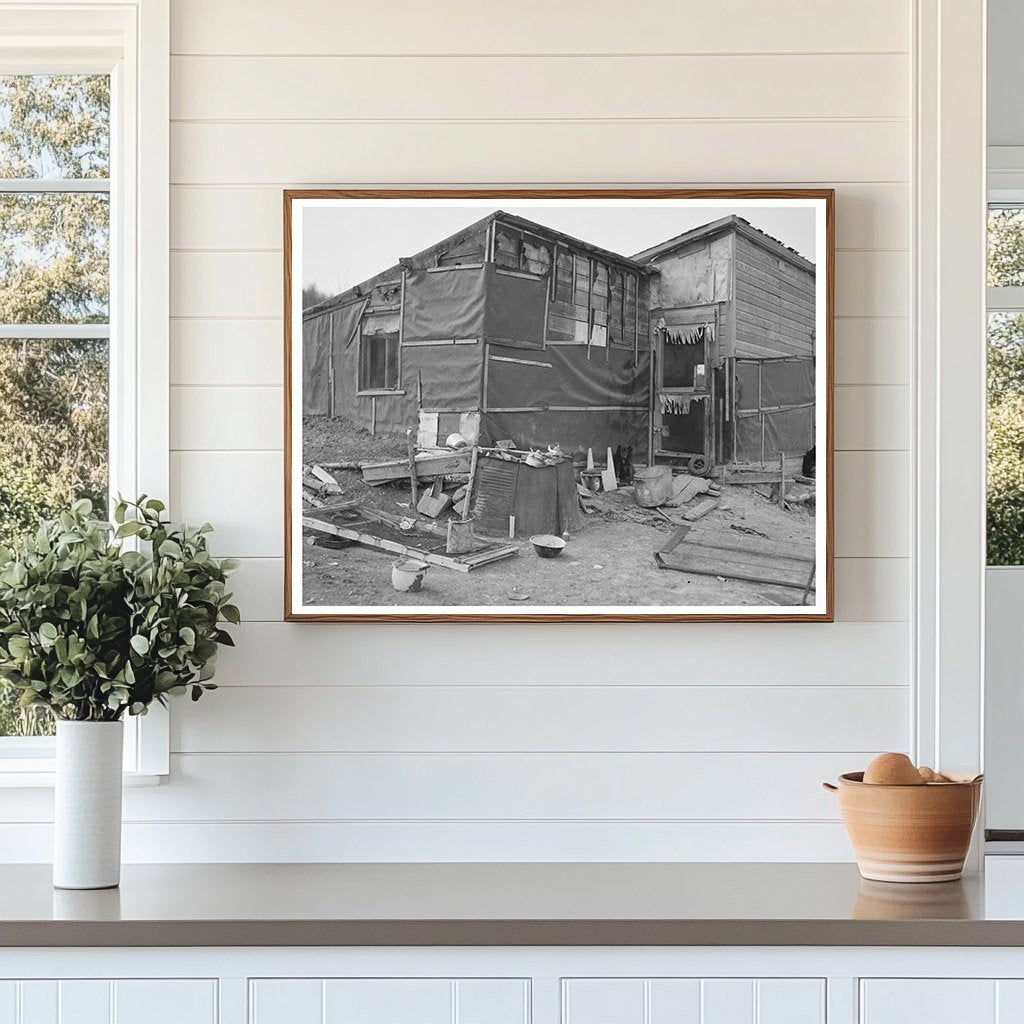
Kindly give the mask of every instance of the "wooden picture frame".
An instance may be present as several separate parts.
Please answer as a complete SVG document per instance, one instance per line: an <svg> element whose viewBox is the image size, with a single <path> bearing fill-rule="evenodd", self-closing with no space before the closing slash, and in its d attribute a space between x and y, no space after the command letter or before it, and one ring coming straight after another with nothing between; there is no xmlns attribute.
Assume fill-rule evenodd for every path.
<svg viewBox="0 0 1024 1024"><path fill-rule="evenodd" d="M830 189L628 189L305 189L284 191L285 443L285 620L329 622L831 622L834 618L834 191ZM510 567L537 558L526 538L516 536L515 509L530 521L567 523L568 447L574 443L574 476L580 477L580 438L617 430L647 451L637 462L688 470L679 497L708 473L727 494L741 494L752 519L719 498L719 525L685 527L686 507L659 511L666 543L649 545L654 566L688 594L722 580L722 594L743 596L744 604L537 605L529 585L516 601ZM425 219L472 203L484 217L417 252L394 251L390 267L315 304L303 304L303 267L310 268L314 217L329 209L354 235L337 239L341 254L369 215L400 236L401 211L412 210ZM458 468L464 475L471 462L470 491L482 464L491 492L470 494L462 518L486 525L495 508L509 514L515 557L485 564L504 549L496 538L477 535L478 555L440 552L437 527L414 509L411 490ZM629 258L549 225L588 216L597 224L614 208L619 234L628 235L621 211L665 212L666 238ZM533 400L562 360L576 360L565 376L579 378L584 356L604 384L582 385L608 394L633 359L623 406L539 404ZM344 429L388 448L383 470L340 449L332 464L363 468L326 470L307 454L304 423ZM478 408L431 413L430 390L451 393L422 374L433 365L444 381L479 353ZM555 580L564 599L570 565L583 587L604 586L601 563L571 557L585 526L558 561L531 564L531 578ZM805 536L798 505L813 507L812 541L780 541L758 526L761 505L774 500ZM481 573L505 582L507 603L454 603L443 587L467 586L474 557ZM401 556L403 547L428 560L427 586L419 593L391 589L389 551ZM424 447L416 454L411 443L456 421L473 437L467 450ZM814 261L733 209L813 235ZM359 568L349 598L361 587L381 603L319 603L314 590L340 594L349 586L345 559ZM467 287L450 331L437 280L489 281ZM540 498L498 502L501 472L523 477L526 494L557 477ZM392 475L392 510L369 507L383 492L364 489L368 472ZM600 521L647 517L606 492ZM524 446L509 456L497 451L495 431ZM528 447L539 451L545 473L529 473ZM708 224L672 232L676 220L687 226L706 207ZM562 316L570 287L580 323ZM495 387L521 405L487 402ZM802 565L811 565L803 595L795 581ZM764 306L745 308L738 296L745 290ZM408 475L398 473L399 450L408 451ZM319 549L308 542L318 539L352 547ZM549 435L564 457L542 449ZM303 589L305 569L320 582ZM536 210L535 220L505 210ZM784 604L789 594L814 604ZM726 565L729 577L714 576L716 564ZM498 466L510 459L525 469Z"/></svg>

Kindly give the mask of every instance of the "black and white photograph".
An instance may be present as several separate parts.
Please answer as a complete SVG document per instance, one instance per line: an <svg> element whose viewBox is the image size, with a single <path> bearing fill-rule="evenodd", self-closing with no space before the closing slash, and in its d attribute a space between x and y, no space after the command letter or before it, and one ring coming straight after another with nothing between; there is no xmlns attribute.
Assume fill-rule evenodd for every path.
<svg viewBox="0 0 1024 1024"><path fill-rule="evenodd" d="M285 193L287 387L286 586L289 618L353 620L831 619L832 191L633 192L289 192Z"/></svg>

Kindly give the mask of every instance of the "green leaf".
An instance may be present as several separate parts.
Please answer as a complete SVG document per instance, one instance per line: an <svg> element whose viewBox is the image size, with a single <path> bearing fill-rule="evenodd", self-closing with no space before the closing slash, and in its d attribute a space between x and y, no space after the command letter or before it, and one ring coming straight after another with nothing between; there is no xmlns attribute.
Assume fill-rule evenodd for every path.
<svg viewBox="0 0 1024 1024"><path fill-rule="evenodd" d="M224 618L231 623L236 625L240 625L240 611L235 605L227 604L221 607L220 611Z"/></svg>
<svg viewBox="0 0 1024 1024"><path fill-rule="evenodd" d="M51 642L56 640L59 634L57 627L51 622L42 622L39 628L39 632L42 637Z"/></svg>
<svg viewBox="0 0 1024 1024"><path fill-rule="evenodd" d="M135 652L141 656L144 656L149 653L150 645L148 638L140 634L136 634L131 637L130 642L131 646Z"/></svg>
<svg viewBox="0 0 1024 1024"><path fill-rule="evenodd" d="M181 546L173 540L167 539L160 544L158 552L163 557L181 558L183 554Z"/></svg>

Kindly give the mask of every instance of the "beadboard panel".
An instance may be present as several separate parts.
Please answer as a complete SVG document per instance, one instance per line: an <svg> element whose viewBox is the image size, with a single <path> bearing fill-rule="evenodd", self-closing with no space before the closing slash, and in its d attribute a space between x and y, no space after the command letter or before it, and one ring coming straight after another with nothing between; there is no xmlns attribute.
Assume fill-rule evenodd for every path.
<svg viewBox="0 0 1024 1024"><path fill-rule="evenodd" d="M628 978L601 979L573 978L562 981L562 1017L565 1024L677 1024L681 1021L694 1024L825 1024L825 983L824 979Z"/></svg>
<svg viewBox="0 0 1024 1024"><path fill-rule="evenodd" d="M546 0L527 0L506 9L488 7L485 17L474 0L449 0L442 10L410 0L389 3L385 11L372 5L340 6L331 0L295 0L283 7L277 0L249 0L242 13L234 0L173 0L170 39L173 53L255 54L491 54L664 53L670 41L678 53L906 52L911 44L907 11L894 10L893 0L865 0L823 7L819 0L788 0L784 13L757 0L727 0L711 5L681 7L673 0L657 0L626 10L617 2L578 0L552 5Z"/></svg>
<svg viewBox="0 0 1024 1024"><path fill-rule="evenodd" d="M106 980L94 979L0 981L0 1024L182 1024L214 1024L218 1019L217 1005L218 983L216 979L192 979L170 980L144 979Z"/></svg>
<svg viewBox="0 0 1024 1024"><path fill-rule="evenodd" d="M599 108L602 118L633 119L668 118L725 119L786 116L819 119L905 117L909 101L908 64L903 54L811 55L731 55L727 56L488 56L440 57L374 56L174 57L171 66L171 120L251 121L256 120L434 120L443 109L446 120L587 119Z"/></svg>
<svg viewBox="0 0 1024 1024"><path fill-rule="evenodd" d="M281 452L222 451L174 451L171 455L171 493L176 515L186 520L210 521L218 525L210 546L219 553L242 557L279 557L283 555L283 457ZM838 557L909 558L910 461L908 452L840 451L836 453L835 551Z"/></svg>
<svg viewBox="0 0 1024 1024"><path fill-rule="evenodd" d="M902 622L909 618L910 559L890 558L838 558L835 565L837 602L836 617L839 622ZM283 615L284 564L281 558L244 558L239 570L231 579L231 590L235 593L244 621L278 623Z"/></svg>
<svg viewBox="0 0 1024 1024"><path fill-rule="evenodd" d="M638 121L441 122L365 122L329 123L277 122L243 123L178 122L171 125L171 183L236 184L363 182L418 184L436 182L486 183L516 179L526 182L607 183L664 181L736 183L814 180L836 182L906 182L909 178L908 124L903 121Z"/></svg>
<svg viewBox="0 0 1024 1024"><path fill-rule="evenodd" d="M175 185L171 191L171 245L173 249L231 250L236 249L271 249L280 252L282 241L282 190L286 185L271 186ZM836 196L836 244L839 249L907 249L909 245L909 187L905 184L875 183L849 183ZM776 187L831 187L831 180L801 184L781 182Z"/></svg>
<svg viewBox="0 0 1024 1024"><path fill-rule="evenodd" d="M851 860L849 841L841 821L749 822L551 821L501 822L487 820L462 822L269 821L253 822L202 822L150 821L125 824L122 849L127 863L199 862L226 863L358 862L597 861L655 862L664 860L739 862L761 861L838 862ZM0 864L52 860L52 825L47 822L21 822L13 825L0 823Z"/></svg>
<svg viewBox="0 0 1024 1024"><path fill-rule="evenodd" d="M279 253L267 251L187 251L172 253L171 311L173 316L207 317L282 316L282 261ZM869 316L906 317L909 312L909 253L901 250L845 250L836 253L836 313L844 317L864 317Z"/></svg>
<svg viewBox="0 0 1024 1024"><path fill-rule="evenodd" d="M703 686L653 687L637 685L513 687L445 686L290 686L287 715L280 714L282 694L276 687L223 686L210 699L178 708L172 720L171 750L176 753L317 752L616 752L841 751L899 748L908 730L909 696L903 687L741 687L720 679ZM777 706L786 706L787 715L775 717ZM707 722L720 723L710 734Z"/></svg>

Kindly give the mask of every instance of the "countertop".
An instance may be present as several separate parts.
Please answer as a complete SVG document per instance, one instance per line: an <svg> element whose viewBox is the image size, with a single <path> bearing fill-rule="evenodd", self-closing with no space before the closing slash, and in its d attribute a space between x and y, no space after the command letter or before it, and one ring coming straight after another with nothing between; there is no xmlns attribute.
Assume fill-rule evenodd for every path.
<svg viewBox="0 0 1024 1024"><path fill-rule="evenodd" d="M849 864L485 863L413 864L218 864L125 866L120 889L91 892L53 890L48 865L12 865L0 869L0 946L368 946L619 945L738 946L761 945L1024 946L1024 862L1006 857L1000 868L956 882L916 885L868 882Z"/></svg>

